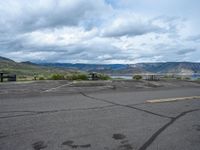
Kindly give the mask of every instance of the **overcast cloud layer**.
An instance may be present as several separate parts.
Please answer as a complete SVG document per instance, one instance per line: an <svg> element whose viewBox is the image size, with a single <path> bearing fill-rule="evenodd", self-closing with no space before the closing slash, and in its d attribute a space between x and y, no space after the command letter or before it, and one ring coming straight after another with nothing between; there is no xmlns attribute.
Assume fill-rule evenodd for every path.
<svg viewBox="0 0 200 150"><path fill-rule="evenodd" d="M48 62L90 63L127 63L150 62L177 61L187 61L200 62L200 8L200 0L8 0L0 2L0 55L6 57L19 61Z"/></svg>

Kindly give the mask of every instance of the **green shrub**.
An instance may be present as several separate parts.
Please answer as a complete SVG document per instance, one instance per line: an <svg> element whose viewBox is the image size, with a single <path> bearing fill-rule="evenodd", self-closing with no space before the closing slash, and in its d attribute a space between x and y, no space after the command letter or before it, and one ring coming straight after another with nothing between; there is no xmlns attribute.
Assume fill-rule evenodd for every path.
<svg viewBox="0 0 200 150"><path fill-rule="evenodd" d="M99 74L97 75L100 80L107 80L111 79L111 77L105 74Z"/></svg>
<svg viewBox="0 0 200 150"><path fill-rule="evenodd" d="M183 78L186 80L190 80L190 78L188 77Z"/></svg>
<svg viewBox="0 0 200 150"><path fill-rule="evenodd" d="M67 74L65 77L66 80L73 80L72 75L73 74Z"/></svg>
<svg viewBox="0 0 200 150"><path fill-rule="evenodd" d="M51 75L50 79L53 80L64 80L65 79L64 75L60 74L55 74Z"/></svg>
<svg viewBox="0 0 200 150"><path fill-rule="evenodd" d="M180 77L176 77L177 80L182 80L182 78Z"/></svg>
<svg viewBox="0 0 200 150"><path fill-rule="evenodd" d="M134 75L133 78L135 80L141 80L142 78L142 76L140 75Z"/></svg>
<svg viewBox="0 0 200 150"><path fill-rule="evenodd" d="M72 73L74 74L69 74L64 77L68 80L88 80L88 76L86 74L82 73Z"/></svg>
<svg viewBox="0 0 200 150"><path fill-rule="evenodd" d="M88 76L85 74L78 74L77 77L77 79L82 80L88 80Z"/></svg>
<svg viewBox="0 0 200 150"><path fill-rule="evenodd" d="M45 80L45 78L43 77L39 77L39 80Z"/></svg>

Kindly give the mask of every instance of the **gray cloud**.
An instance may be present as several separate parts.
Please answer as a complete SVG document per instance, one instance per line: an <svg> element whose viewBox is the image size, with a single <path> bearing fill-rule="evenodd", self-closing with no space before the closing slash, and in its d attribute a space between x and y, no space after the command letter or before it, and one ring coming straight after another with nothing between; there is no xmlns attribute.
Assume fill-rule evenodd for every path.
<svg viewBox="0 0 200 150"><path fill-rule="evenodd" d="M161 28L155 26L140 24L142 25L137 24L139 25L132 25L122 26L113 30L112 29L110 30L104 31L106 32L102 35L108 37L113 37L128 36L136 36L145 34L154 32L155 33L161 32L162 31Z"/></svg>
<svg viewBox="0 0 200 150"><path fill-rule="evenodd" d="M130 36L134 36L143 35L149 33L161 33L165 32L165 29L153 24L149 21L142 21L135 19L134 18L130 20L125 18L117 20L115 20L110 24L107 25L103 31L102 35L106 37L113 37Z"/></svg>
<svg viewBox="0 0 200 150"><path fill-rule="evenodd" d="M199 60L199 52L200 30L192 31L192 22L188 22L190 18L183 20L188 16L179 16L179 14L169 15L166 13L155 13L138 12L134 9L120 8L120 5L116 7L114 0L65 0L15 0L8 0L4 1L0 1L0 55L19 61L31 60L32 61L65 62L106 63L131 63L143 61L183 61L181 60L195 61Z"/></svg>
<svg viewBox="0 0 200 150"><path fill-rule="evenodd" d="M167 16L163 15L165 16L161 15L163 16L159 16L152 19L151 21L155 23L161 23L161 26L165 29L165 33L168 33L168 37L173 38L171 39L176 38L174 39L179 38L180 38L179 30L182 28L185 28L184 22L188 21L183 17L173 17L175 16L171 17Z"/></svg>
<svg viewBox="0 0 200 150"><path fill-rule="evenodd" d="M195 49L181 49L183 50L178 50L176 53L176 54L181 55L183 55L194 52L197 50Z"/></svg>
<svg viewBox="0 0 200 150"><path fill-rule="evenodd" d="M192 55L198 55L198 50L196 48L186 47L185 45L176 43L175 45L165 44L159 44L154 47L154 50L157 51L153 54L156 56L160 56L162 58L161 61L175 61L173 62L180 61L192 61L190 60ZM191 55L186 55L189 54Z"/></svg>
<svg viewBox="0 0 200 150"><path fill-rule="evenodd" d="M87 3L83 0L73 0L75 1L67 0L52 0L44 1L32 0L28 1L24 0L17 0L14 2L11 0L5 2L1 1L0 4L0 12L1 10L0 19L0 23L1 27L0 32L9 32L11 31L16 32L16 31L20 32L24 32L36 30L46 28L52 28L66 26L75 26L80 25L82 21L87 20L88 24L92 24L94 20L96 15L101 16L103 12L107 13L112 8L103 1L101 0L92 1L94 0L88 0Z"/></svg>
<svg viewBox="0 0 200 150"><path fill-rule="evenodd" d="M189 36L188 38L185 39L188 40L198 42L200 42L200 34L198 35Z"/></svg>

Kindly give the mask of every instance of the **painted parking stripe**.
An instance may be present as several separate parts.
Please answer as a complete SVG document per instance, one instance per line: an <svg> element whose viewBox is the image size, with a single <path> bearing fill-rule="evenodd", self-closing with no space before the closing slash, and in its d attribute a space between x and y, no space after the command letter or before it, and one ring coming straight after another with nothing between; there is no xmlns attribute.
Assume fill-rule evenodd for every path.
<svg viewBox="0 0 200 150"><path fill-rule="evenodd" d="M59 86L46 90L42 91L42 93L46 92L50 92L65 86L68 86L72 84L73 83L69 83Z"/></svg>
<svg viewBox="0 0 200 150"><path fill-rule="evenodd" d="M173 98L159 99L150 100L146 100L147 103L156 103L171 102L176 101L187 100L200 99L200 96L191 96L189 97L181 97Z"/></svg>

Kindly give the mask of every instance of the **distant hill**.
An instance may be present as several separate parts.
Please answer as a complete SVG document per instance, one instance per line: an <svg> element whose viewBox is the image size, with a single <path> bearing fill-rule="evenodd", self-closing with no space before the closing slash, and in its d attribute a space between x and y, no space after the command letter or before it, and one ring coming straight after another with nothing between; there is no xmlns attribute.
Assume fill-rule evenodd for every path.
<svg viewBox="0 0 200 150"><path fill-rule="evenodd" d="M21 62L21 64L31 65L38 66L39 66L39 65L29 61L23 61L25 62Z"/></svg>
<svg viewBox="0 0 200 150"><path fill-rule="evenodd" d="M48 67L38 65L31 62L25 62L19 63L7 58L3 57L0 56L0 72L15 74L16 74L19 76L27 75L25 76L43 75L48 75L54 73L65 73L72 70L66 69L62 69L58 68Z"/></svg>
<svg viewBox="0 0 200 150"><path fill-rule="evenodd" d="M132 65L129 67L136 68L141 68L149 72L156 73L172 73L176 74L181 73L200 73L200 63L184 62L167 62L165 63L140 63L133 65Z"/></svg>
<svg viewBox="0 0 200 150"><path fill-rule="evenodd" d="M33 63L28 61L19 63L7 58L1 57L0 58L0 72L14 73L20 75L29 75L31 76L35 74L39 74L48 75L52 73L65 73L69 71L74 71L74 70L78 71L95 72L104 73L114 75L130 75L135 74L152 73L156 73L163 74L167 73L180 74L200 74L200 63L186 62L168 62L152 63L148 63L126 64L85 64L57 63Z"/></svg>
<svg viewBox="0 0 200 150"><path fill-rule="evenodd" d="M89 71L94 70L119 70L126 69L128 65L120 64L83 64L79 63L75 64L67 63L38 63L38 65L50 67L63 68L67 68L79 70Z"/></svg>
<svg viewBox="0 0 200 150"><path fill-rule="evenodd" d="M105 73L110 74L124 74L128 75L132 74L149 73L163 73L186 74L200 73L200 63L184 62L168 62L164 63L147 63L127 64L80 64L60 63L45 63L39 64L39 65L51 67L62 68L68 68L86 71L97 72Z"/></svg>
<svg viewBox="0 0 200 150"><path fill-rule="evenodd" d="M14 62L14 61L8 58L2 57L0 55L0 62Z"/></svg>

